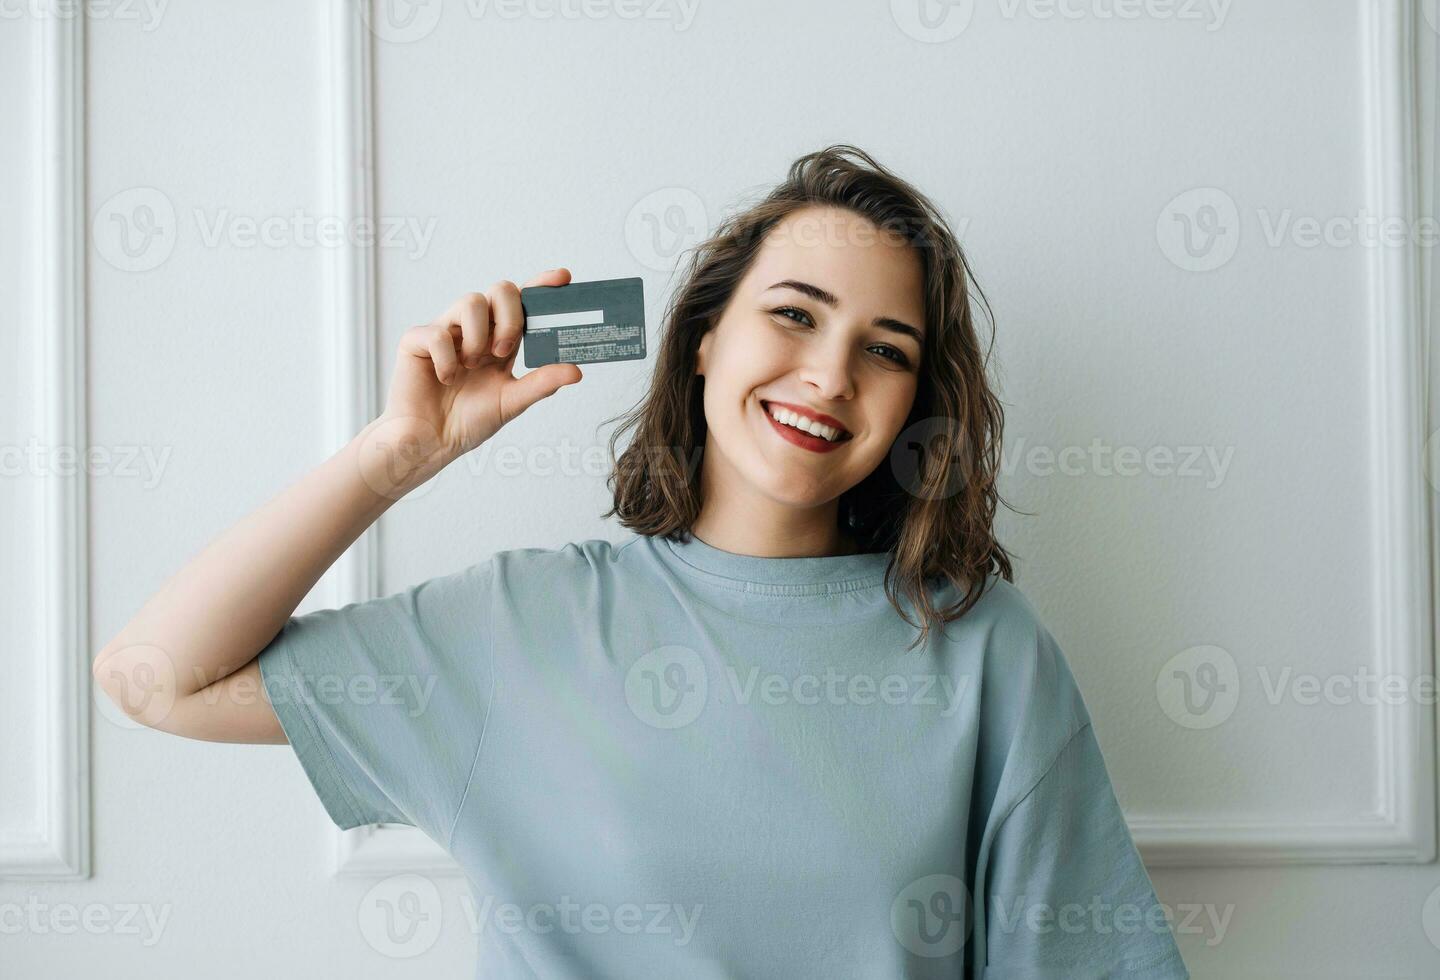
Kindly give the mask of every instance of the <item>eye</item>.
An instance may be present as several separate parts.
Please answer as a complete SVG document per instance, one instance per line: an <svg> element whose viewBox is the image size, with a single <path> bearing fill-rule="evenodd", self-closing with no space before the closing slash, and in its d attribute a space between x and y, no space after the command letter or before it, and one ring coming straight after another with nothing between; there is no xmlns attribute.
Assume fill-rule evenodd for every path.
<svg viewBox="0 0 1440 980"><path fill-rule="evenodd" d="M887 351L890 353L882 355L890 359L903 366L909 366L909 358L901 351L888 345L877 345L879 350Z"/></svg>
<svg viewBox="0 0 1440 980"><path fill-rule="evenodd" d="M813 326L808 313L795 307L785 306L770 311L774 315L779 315L790 321L807 326ZM903 367L908 367L910 363L909 359L904 352L891 345L873 345L870 350L885 351L880 356L893 362Z"/></svg>
<svg viewBox="0 0 1440 980"><path fill-rule="evenodd" d="M804 320L798 320L794 317L786 316L786 318L798 322L809 324L810 322L808 314L797 308L787 306L774 309L772 313L784 316L791 313L804 317Z"/></svg>

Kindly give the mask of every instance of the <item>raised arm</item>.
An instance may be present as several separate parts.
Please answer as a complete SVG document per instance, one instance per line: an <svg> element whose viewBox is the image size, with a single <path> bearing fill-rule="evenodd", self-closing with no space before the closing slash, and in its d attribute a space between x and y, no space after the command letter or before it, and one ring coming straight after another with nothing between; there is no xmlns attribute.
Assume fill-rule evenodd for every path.
<svg viewBox="0 0 1440 980"><path fill-rule="evenodd" d="M523 322L518 286L503 280L485 294L468 294L429 324L410 329L402 338L385 411L331 457L217 537L166 582L97 654L91 667L95 682L133 719L152 728L197 739L230 742L283 743L287 740L261 687L257 656L274 638L318 579L391 504L488 438L531 405L582 376L573 364L546 365L516 379L512 373ZM565 285L569 271L557 268L526 285Z"/></svg>

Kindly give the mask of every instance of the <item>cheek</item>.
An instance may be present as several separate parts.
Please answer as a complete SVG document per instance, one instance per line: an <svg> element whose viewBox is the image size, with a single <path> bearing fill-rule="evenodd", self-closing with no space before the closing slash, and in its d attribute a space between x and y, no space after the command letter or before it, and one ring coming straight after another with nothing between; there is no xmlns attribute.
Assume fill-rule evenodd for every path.
<svg viewBox="0 0 1440 980"><path fill-rule="evenodd" d="M786 372L788 360L784 346L776 343L761 330L736 330L725 345L714 349L707 378L707 384L710 377L719 382L718 388L743 397L756 387L772 381Z"/></svg>

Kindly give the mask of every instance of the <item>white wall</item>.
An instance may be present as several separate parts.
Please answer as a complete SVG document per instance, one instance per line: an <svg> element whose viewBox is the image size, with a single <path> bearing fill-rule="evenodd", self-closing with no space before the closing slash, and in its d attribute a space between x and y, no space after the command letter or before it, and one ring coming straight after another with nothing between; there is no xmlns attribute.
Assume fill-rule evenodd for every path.
<svg viewBox="0 0 1440 980"><path fill-rule="evenodd" d="M1434 858L1434 707L1414 678L1433 674L1429 530L1440 466L1421 446L1440 423L1422 383L1433 376L1421 292L1435 250L1335 238L1307 245L1305 224L1377 211L1426 232L1432 196L1436 5L1395 0L1241 3L959 1L927 28L909 0L780 5L759 0L398 4L362 21L343 0L177 1L98 7L82 28L42 0L0 0L0 82L33 98L0 100L0 443L17 448L35 431L108 451L83 480L27 463L0 481L6 678L0 705L0 976L407 976L466 976L474 953L458 880L414 835L334 833L288 747L216 746L136 728L57 668L85 662L165 579L217 534L314 465L378 410L398 335L467 291L566 264L580 280L644 274L654 338L676 253L807 151L837 140L864 146L932 195L952 217L998 314L1001 387L1008 413L1005 498L1034 517L1003 515L1003 541L1020 556L1018 580L1063 644L1090 705L1113 778L1194 976L1422 977L1440 972L1440 878ZM592 366L565 402L542 406L390 512L301 609L398 589L498 549L607 536L601 421L630 405L649 365ZM434 946L398 959L377 952L366 911L416 869L434 877L445 926ZM396 238L372 250L313 245L305 221L372 218ZM1370 703L1342 685L1365 671L1410 677L1397 703ZM1181 684L1214 666L1231 684L1207 711L1186 710ZM572 452L570 465L534 460L515 476L500 465L504 447ZM1178 235L1212 206L1222 234L1194 255ZM1313 705L1277 684L1286 668L1332 685ZM63 935L48 916L71 906L112 923ZM276 244L246 244L246 223L270 220ZM1139 473L1111 470L1121 447L1137 447ZM53 70L82 51L83 86ZM84 197L64 207L68 158ZM83 127L64 124L66 105L83 106ZM1171 473L1155 449L1191 463Z"/></svg>

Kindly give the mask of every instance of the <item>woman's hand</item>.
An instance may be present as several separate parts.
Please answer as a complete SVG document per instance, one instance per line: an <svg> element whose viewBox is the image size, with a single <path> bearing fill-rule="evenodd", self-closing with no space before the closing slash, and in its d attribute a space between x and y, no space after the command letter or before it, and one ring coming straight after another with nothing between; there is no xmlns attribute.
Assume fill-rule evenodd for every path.
<svg viewBox="0 0 1440 980"><path fill-rule="evenodd" d="M425 481L458 457L475 448L539 400L584 377L577 365L565 363L545 365L516 378L512 372L524 321L519 287L504 279L484 293L465 294L429 324L413 327L402 336L384 413L372 423L371 448L386 448L385 484L395 484L401 493ZM561 267L535 276L525 286L561 286L570 282L570 271Z"/></svg>

